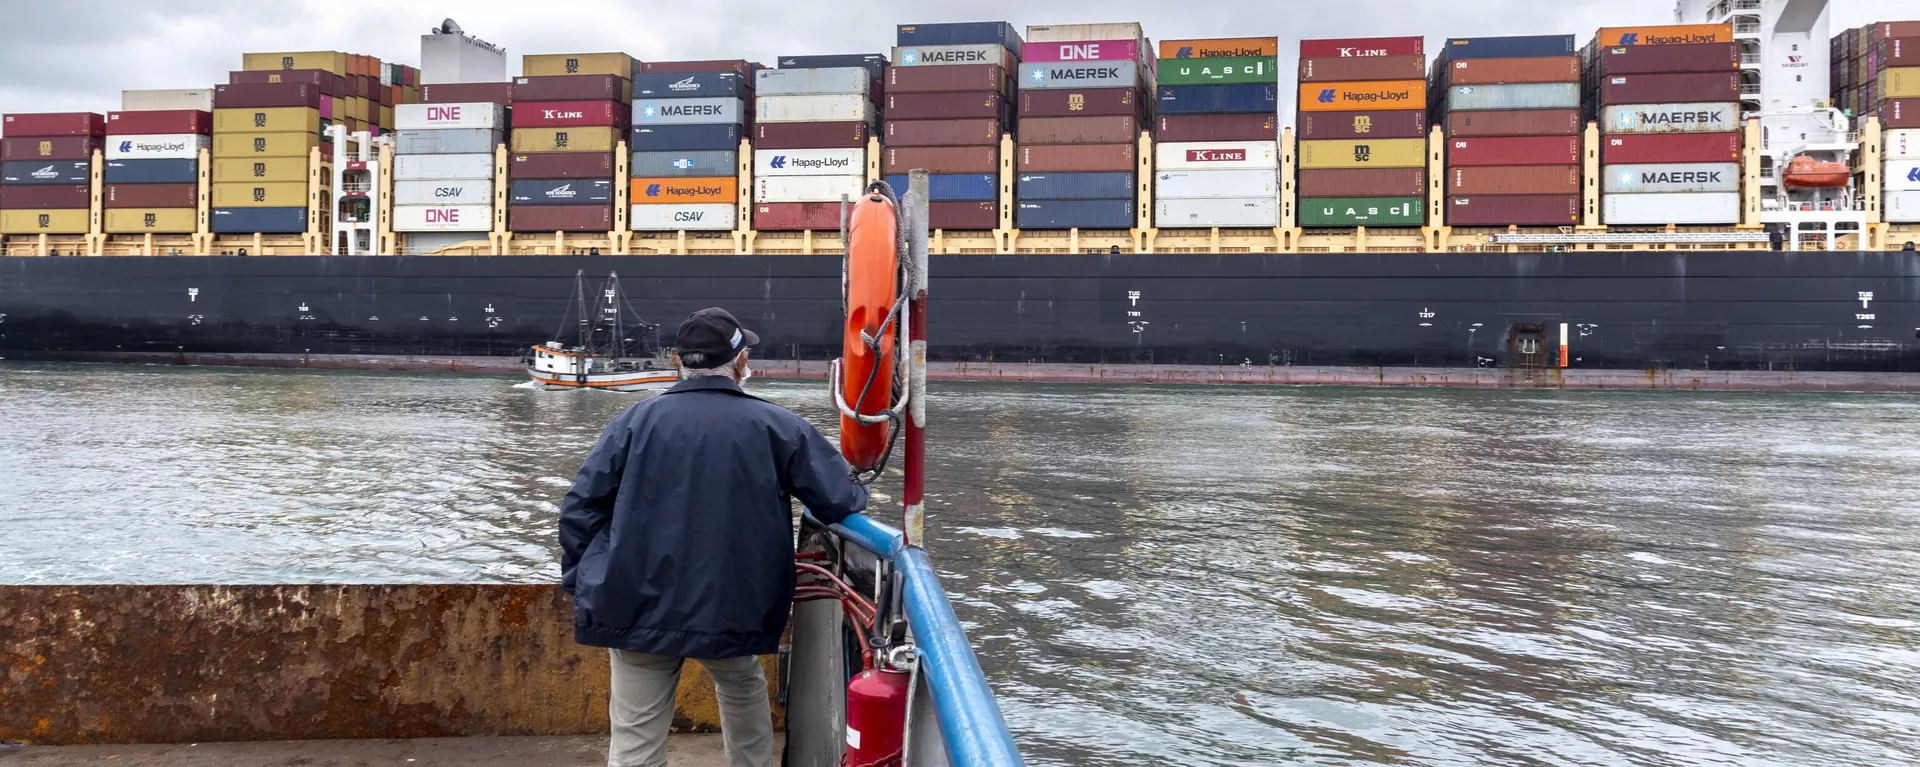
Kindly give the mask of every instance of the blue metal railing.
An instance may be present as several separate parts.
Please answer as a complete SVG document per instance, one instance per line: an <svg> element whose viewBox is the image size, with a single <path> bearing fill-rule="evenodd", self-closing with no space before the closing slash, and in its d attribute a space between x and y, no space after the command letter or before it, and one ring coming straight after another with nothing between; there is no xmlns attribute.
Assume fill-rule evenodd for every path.
<svg viewBox="0 0 1920 767"><path fill-rule="evenodd" d="M918 661L931 694L944 743L951 763L957 767L1003 767L1023 765L990 687L924 550L907 544L902 532L858 513L831 527L834 532L868 551L891 560L906 582L902 598L917 650Z"/></svg>

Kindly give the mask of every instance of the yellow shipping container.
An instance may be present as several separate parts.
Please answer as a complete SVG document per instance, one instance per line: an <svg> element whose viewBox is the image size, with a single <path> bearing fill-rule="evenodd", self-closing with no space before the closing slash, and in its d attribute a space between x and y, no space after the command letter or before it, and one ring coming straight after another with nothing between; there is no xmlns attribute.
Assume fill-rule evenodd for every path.
<svg viewBox="0 0 1920 767"><path fill-rule="evenodd" d="M197 210L192 208L128 209L105 209L105 231L110 234L163 233L167 234L192 233L197 230Z"/></svg>
<svg viewBox="0 0 1920 767"><path fill-rule="evenodd" d="M548 54L523 56L523 76L557 76L583 74L590 75L612 75L631 79L634 67L632 57L622 53L597 53L593 54Z"/></svg>
<svg viewBox="0 0 1920 767"><path fill-rule="evenodd" d="M319 133L321 121L320 111L314 108L296 107L274 108L226 108L213 110L213 130L218 133L265 132L294 132Z"/></svg>
<svg viewBox="0 0 1920 767"><path fill-rule="evenodd" d="M249 53L243 55L243 70L250 71L296 70L318 69L341 75L348 75L348 54L342 52L320 51L310 52Z"/></svg>
<svg viewBox="0 0 1920 767"><path fill-rule="evenodd" d="M263 182L259 183L214 183L211 188L212 196L211 207L218 208L276 207L306 207L308 203L308 184L304 182Z"/></svg>
<svg viewBox="0 0 1920 767"><path fill-rule="evenodd" d="M307 182L309 168L308 159L297 157L277 158L241 158L215 159L212 164L211 180L216 183L234 182L239 183L272 182Z"/></svg>
<svg viewBox="0 0 1920 767"><path fill-rule="evenodd" d="M391 129L394 125L394 112L393 107L383 105L378 107L379 117L375 122L379 125L386 129Z"/></svg>
<svg viewBox="0 0 1920 767"><path fill-rule="evenodd" d="M1299 142L1300 167L1304 169L1394 168L1420 168L1426 165L1426 140L1417 138L1406 139L1310 140Z"/></svg>
<svg viewBox="0 0 1920 767"><path fill-rule="evenodd" d="M517 153L565 152L608 152L613 150L618 136L617 129L610 127L599 127L575 128L517 128L512 131L511 151Z"/></svg>
<svg viewBox="0 0 1920 767"><path fill-rule="evenodd" d="M1879 81L1881 90L1880 99L1906 98L1920 98L1920 67L1896 67L1883 70L1883 75Z"/></svg>
<svg viewBox="0 0 1920 767"><path fill-rule="evenodd" d="M261 157L307 157L310 150L319 144L319 136L313 133L285 132L281 133L218 133L213 137L212 156L216 158Z"/></svg>
<svg viewBox="0 0 1920 767"><path fill-rule="evenodd" d="M11 235L56 234L88 234L90 227L90 211L86 209L47 209L43 210L0 210L0 234Z"/></svg>

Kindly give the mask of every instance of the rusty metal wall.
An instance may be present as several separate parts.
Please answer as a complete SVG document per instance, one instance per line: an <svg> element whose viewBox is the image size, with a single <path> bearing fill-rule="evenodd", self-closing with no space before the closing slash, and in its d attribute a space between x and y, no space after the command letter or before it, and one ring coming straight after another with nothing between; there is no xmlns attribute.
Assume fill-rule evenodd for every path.
<svg viewBox="0 0 1920 767"><path fill-rule="evenodd" d="M574 734L605 732L607 725L607 651L573 643L571 599L552 585L255 586L0 586L0 740L50 744ZM683 672L676 731L717 731L719 720L711 680L695 662ZM773 658L766 658L770 684L777 689Z"/></svg>

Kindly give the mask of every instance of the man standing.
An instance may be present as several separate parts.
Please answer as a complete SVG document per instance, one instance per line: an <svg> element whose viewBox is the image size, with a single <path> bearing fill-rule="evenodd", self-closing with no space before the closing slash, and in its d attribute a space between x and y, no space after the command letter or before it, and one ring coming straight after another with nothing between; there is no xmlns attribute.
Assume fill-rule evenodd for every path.
<svg viewBox="0 0 1920 767"><path fill-rule="evenodd" d="M694 312L679 328L676 342L682 382L616 416L586 460L563 503L559 524L564 589L575 596L576 642L611 649L610 766L663 767L681 665L686 658L698 659L715 680L729 767L771 767L774 763L772 722L766 680L756 656L776 653L789 616L794 585L792 498L802 501L822 522L833 523L867 507L868 490L849 481L849 468L836 446L795 413L745 393L740 386L750 375L747 349L760 339L721 308Z"/></svg>

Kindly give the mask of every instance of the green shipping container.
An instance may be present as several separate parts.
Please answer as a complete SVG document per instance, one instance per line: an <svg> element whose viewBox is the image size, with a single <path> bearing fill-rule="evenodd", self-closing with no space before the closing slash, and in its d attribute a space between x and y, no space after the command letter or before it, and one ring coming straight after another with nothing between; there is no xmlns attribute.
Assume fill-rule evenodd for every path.
<svg viewBox="0 0 1920 767"><path fill-rule="evenodd" d="M1425 205L1422 197L1346 197L1303 199L1299 201L1301 227L1412 226L1425 224Z"/></svg>
<svg viewBox="0 0 1920 767"><path fill-rule="evenodd" d="M1243 84L1277 84L1280 79L1275 56L1248 57L1160 59L1158 65L1158 84L1165 86Z"/></svg>

